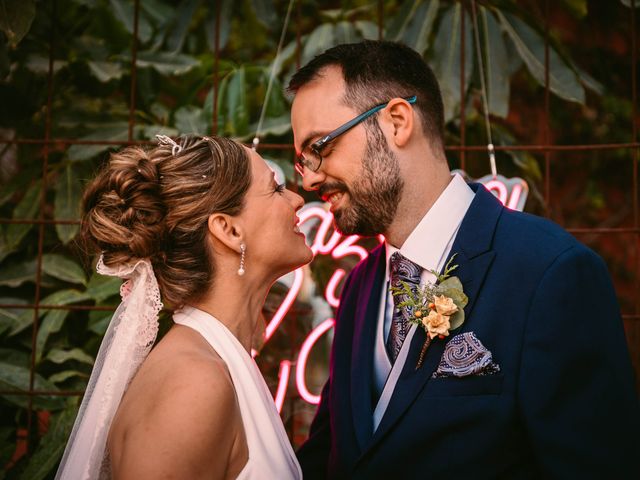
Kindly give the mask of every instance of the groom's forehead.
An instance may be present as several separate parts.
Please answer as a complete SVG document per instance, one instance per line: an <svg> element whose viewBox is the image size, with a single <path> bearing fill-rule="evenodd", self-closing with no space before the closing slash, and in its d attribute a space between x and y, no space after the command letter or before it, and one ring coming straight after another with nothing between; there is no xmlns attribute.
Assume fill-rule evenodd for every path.
<svg viewBox="0 0 640 480"><path fill-rule="evenodd" d="M291 122L296 139L296 143L300 142L312 132L317 131L329 132L341 124L353 117L352 109L343 102L345 85L339 70L337 72L327 73L317 77L299 89L293 100L291 114Z"/></svg>
<svg viewBox="0 0 640 480"><path fill-rule="evenodd" d="M313 105L317 110L329 109L342 103L344 97L346 85L342 76L342 71L337 67L326 67L318 73L308 82L299 88L294 98L294 105L303 103L308 106Z"/></svg>

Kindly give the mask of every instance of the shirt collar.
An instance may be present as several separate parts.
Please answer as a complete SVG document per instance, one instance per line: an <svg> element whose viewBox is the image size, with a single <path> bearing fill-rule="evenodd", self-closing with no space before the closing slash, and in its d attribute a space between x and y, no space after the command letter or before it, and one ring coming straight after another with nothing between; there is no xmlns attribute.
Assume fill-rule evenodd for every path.
<svg viewBox="0 0 640 480"><path fill-rule="evenodd" d="M473 191L459 174L455 174L445 189L406 240L400 249L396 248L385 241L385 247L387 271L387 278L389 274L388 268L390 257L394 252L399 251L402 255L426 270L436 269L444 251L459 227L475 195Z"/></svg>

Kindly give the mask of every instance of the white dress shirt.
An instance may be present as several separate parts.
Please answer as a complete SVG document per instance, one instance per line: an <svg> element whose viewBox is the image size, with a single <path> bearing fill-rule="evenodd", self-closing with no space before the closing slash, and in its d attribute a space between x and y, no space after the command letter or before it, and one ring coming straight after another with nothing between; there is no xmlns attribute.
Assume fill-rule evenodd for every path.
<svg viewBox="0 0 640 480"><path fill-rule="evenodd" d="M429 270L440 271L443 267L461 223L475 195L460 175L456 174L434 204L411 233L400 249L385 242L386 260L386 278L389 279L389 261L392 254L398 250L405 257L424 269L421 276L421 283L435 282L436 278ZM385 346L390 328L393 310L393 299L389 289L389 280L386 281L380 294L380 303L374 354L374 387L377 398L388 403L388 399L380 397L391 372L392 366L387 354ZM405 355L396 359L396 368L403 369L398 363L404 361ZM413 324L405 342L409 342L415 328ZM379 419L374 422L374 431L377 426Z"/></svg>

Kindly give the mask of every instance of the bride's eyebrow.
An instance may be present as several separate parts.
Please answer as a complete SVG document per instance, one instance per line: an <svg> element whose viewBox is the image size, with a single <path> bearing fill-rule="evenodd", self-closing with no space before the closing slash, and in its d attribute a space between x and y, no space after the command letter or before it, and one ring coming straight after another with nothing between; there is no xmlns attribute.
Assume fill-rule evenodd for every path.
<svg viewBox="0 0 640 480"><path fill-rule="evenodd" d="M264 174L263 177L265 177L266 181L261 182L268 191L265 192L264 195L267 195L271 193L271 187L276 184L277 184L275 176L275 172L271 170L269 170L269 172Z"/></svg>

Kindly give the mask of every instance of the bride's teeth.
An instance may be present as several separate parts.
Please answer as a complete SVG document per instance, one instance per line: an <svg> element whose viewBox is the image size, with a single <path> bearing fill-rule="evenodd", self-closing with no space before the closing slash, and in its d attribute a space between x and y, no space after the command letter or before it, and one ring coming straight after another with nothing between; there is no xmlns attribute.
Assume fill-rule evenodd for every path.
<svg viewBox="0 0 640 480"><path fill-rule="evenodd" d="M300 233L300 229L299 226L296 225L294 228L294 232L296 233Z"/></svg>

